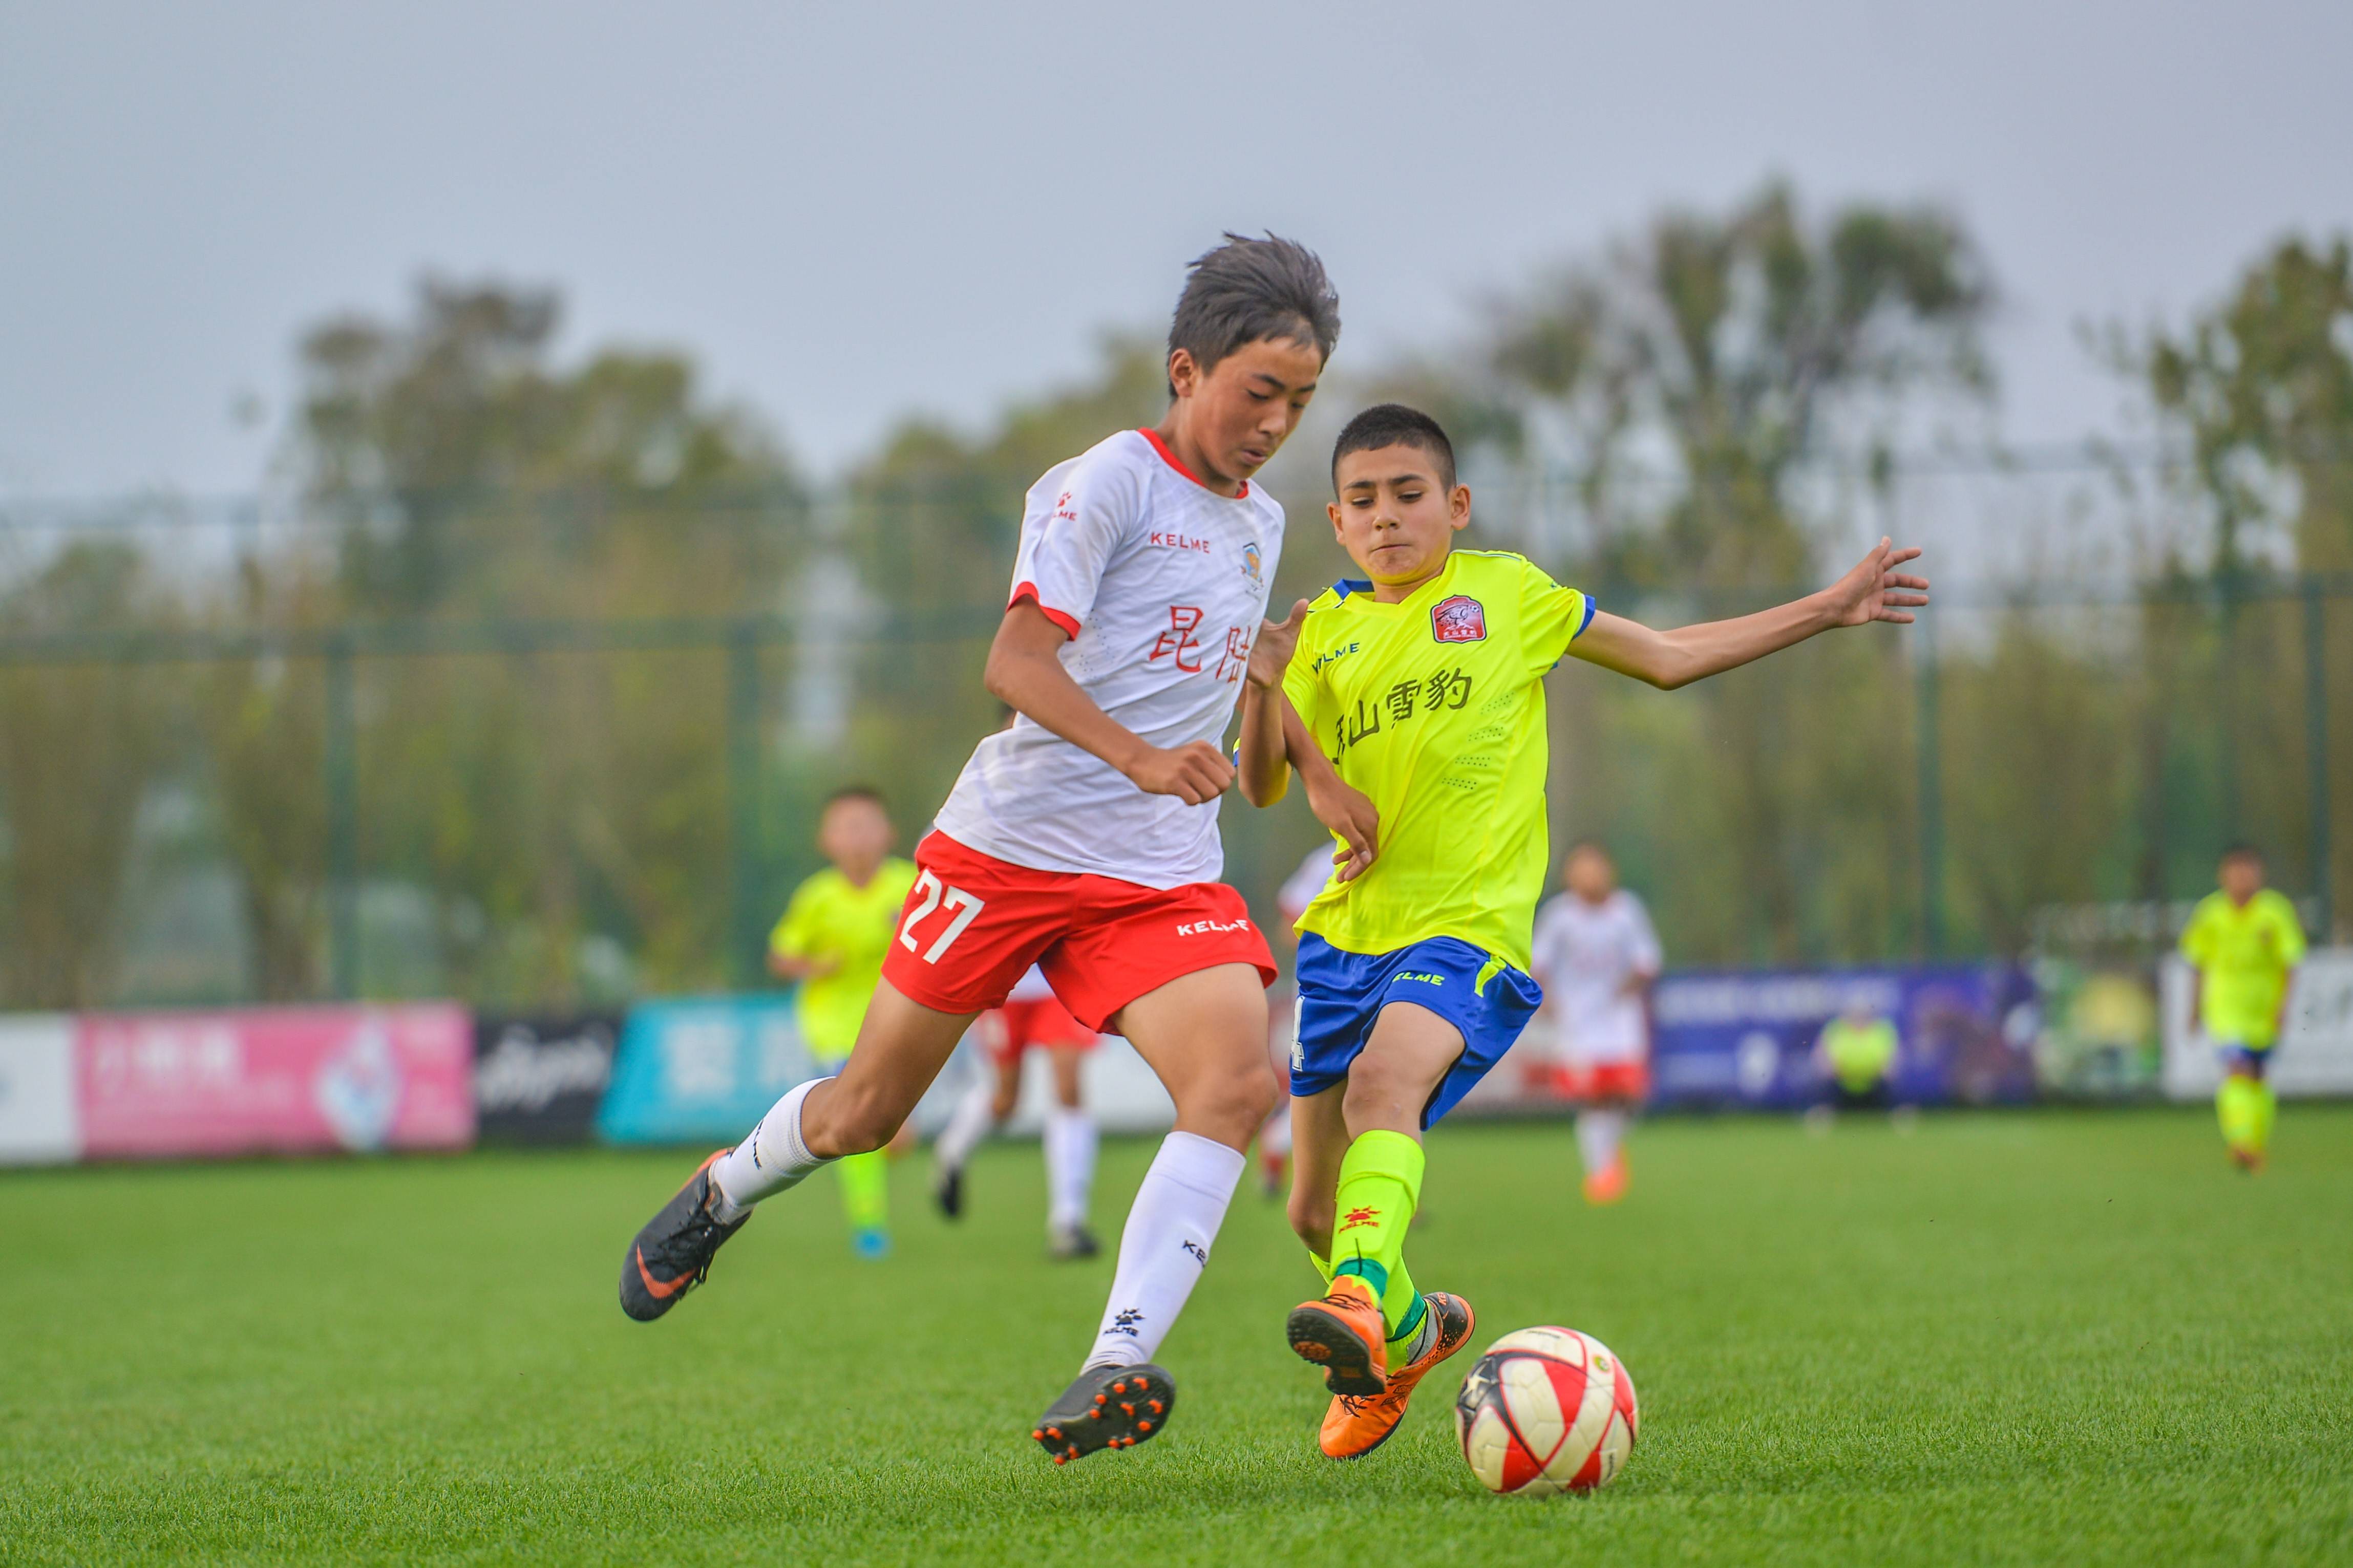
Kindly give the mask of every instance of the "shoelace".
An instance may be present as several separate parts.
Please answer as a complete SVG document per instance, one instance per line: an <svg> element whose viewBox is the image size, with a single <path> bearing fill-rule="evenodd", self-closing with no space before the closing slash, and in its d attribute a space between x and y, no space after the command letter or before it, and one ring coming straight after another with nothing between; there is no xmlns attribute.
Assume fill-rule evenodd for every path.
<svg viewBox="0 0 2353 1568"><path fill-rule="evenodd" d="M665 1264L676 1259L691 1261L691 1272L697 1283L705 1282L724 1227L710 1213L706 1200L705 1205L699 1205L673 1236L666 1239L660 1249Z"/></svg>

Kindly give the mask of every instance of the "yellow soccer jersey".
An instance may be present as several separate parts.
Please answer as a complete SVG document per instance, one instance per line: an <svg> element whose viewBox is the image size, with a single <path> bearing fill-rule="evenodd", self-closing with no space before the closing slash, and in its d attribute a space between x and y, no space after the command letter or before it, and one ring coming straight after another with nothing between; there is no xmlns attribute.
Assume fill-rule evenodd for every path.
<svg viewBox="0 0 2353 1568"><path fill-rule="evenodd" d="M2275 890L2264 888L2241 908L2218 889L2200 901L2181 939L2180 952L2202 972L2200 1018L2210 1037L2217 1042L2262 1048L2274 1043L2287 973L2306 956L2306 938L2291 901Z"/></svg>
<svg viewBox="0 0 2353 1568"><path fill-rule="evenodd" d="M912 861L891 857L863 888L853 886L839 870L828 868L808 878L797 887L770 938L774 952L797 959L834 959L839 964L831 973L800 983L796 1000L796 1018L811 1052L821 1058L838 1059L850 1051L881 971L900 911L918 875Z"/></svg>
<svg viewBox="0 0 2353 1568"><path fill-rule="evenodd" d="M1525 558L1510 552L1455 550L1440 574L1397 605L1375 600L1368 583L1343 581L1312 605L1283 684L1289 700L1345 780L1371 797L1379 813L1378 856L1366 873L1349 884L1327 883L1297 923L1346 952L1377 955L1439 935L1459 938L1524 970L1528 965L1532 920L1549 867L1545 796L1547 754L1543 678L1590 621L1594 605L1583 592L1558 584Z"/></svg>

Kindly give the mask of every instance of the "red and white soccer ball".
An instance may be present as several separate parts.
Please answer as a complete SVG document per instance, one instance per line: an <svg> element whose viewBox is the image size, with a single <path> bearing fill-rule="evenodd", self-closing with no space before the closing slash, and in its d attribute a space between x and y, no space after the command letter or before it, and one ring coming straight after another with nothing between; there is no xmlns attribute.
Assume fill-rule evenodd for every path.
<svg viewBox="0 0 2353 1568"><path fill-rule="evenodd" d="M1640 1418L1636 1392L1621 1362L1603 1343L1578 1331L1549 1326L1519 1330L1494 1342L1472 1367L1456 1400L1456 1426L1465 1458L1475 1478L1494 1493L1540 1496L1599 1489L1614 1479L1636 1440Z"/></svg>

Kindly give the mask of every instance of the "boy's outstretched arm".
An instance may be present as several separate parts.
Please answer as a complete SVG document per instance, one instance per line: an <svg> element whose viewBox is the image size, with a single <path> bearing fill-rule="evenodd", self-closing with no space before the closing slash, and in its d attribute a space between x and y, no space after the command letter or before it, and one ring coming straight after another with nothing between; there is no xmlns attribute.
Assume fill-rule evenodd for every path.
<svg viewBox="0 0 2353 1568"><path fill-rule="evenodd" d="M1196 806L1218 797L1233 779L1233 764L1216 746L1200 741L1172 749L1156 748L1111 718L1070 677L1060 661L1059 649L1070 637L1030 600L1022 599L1008 608L989 649L984 680L989 692L1060 737L1092 753L1124 774L1146 793L1175 795Z"/></svg>
<svg viewBox="0 0 2353 1568"><path fill-rule="evenodd" d="M1739 617L1660 632L1623 617L1597 612L1590 626L1567 647L1570 655L1670 690L1771 654L1829 629L1884 621L1906 625L1915 619L1910 609L1927 605L1928 580L1896 570L1922 554L1917 547L1896 548L1885 538L1841 580L1816 593L1767 610Z"/></svg>

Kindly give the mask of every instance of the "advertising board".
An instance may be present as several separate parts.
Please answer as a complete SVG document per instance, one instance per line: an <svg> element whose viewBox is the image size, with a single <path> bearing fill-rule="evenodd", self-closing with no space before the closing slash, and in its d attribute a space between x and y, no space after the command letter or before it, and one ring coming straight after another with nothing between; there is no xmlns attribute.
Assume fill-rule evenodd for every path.
<svg viewBox="0 0 2353 1568"><path fill-rule="evenodd" d="M473 1074L479 1139L486 1142L527 1143L581 1143L592 1139L596 1114L609 1082L623 1020L618 1012L581 1015L478 1016L475 1021Z"/></svg>
<svg viewBox="0 0 2353 1568"><path fill-rule="evenodd" d="M76 1020L75 1070L83 1157L101 1159L465 1147L474 1135L471 1026L465 1008L446 1003L412 1005L82 1015Z"/></svg>
<svg viewBox="0 0 2353 1568"><path fill-rule="evenodd" d="M2285 1028L2269 1064L2267 1077L2276 1092L2285 1098L2353 1095L2353 947L2312 950L2296 971L2289 1001ZM2165 1050L2163 1087L2169 1098L2197 1100L2211 1097L2220 1084L2220 1067L2214 1047L2193 1025L2191 1016L2192 971L2179 956L2167 960L2162 979Z"/></svg>

